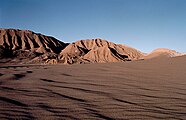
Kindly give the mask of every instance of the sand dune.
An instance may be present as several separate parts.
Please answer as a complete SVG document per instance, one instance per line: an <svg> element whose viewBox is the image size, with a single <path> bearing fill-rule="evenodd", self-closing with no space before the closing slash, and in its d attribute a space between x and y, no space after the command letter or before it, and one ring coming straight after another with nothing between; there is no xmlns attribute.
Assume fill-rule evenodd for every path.
<svg viewBox="0 0 186 120"><path fill-rule="evenodd" d="M73 65L39 65L5 66L0 66L0 119L94 119L98 120L105 119L151 119L176 119L181 120L186 119L186 65L185 67L186 56L170 58L162 58L158 57L154 59L147 60L116 63Z"/></svg>

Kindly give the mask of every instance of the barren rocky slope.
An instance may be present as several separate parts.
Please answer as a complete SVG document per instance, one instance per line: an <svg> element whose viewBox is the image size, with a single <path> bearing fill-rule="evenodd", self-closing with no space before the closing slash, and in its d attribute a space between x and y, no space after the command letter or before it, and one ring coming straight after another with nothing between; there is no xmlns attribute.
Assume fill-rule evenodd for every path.
<svg viewBox="0 0 186 120"><path fill-rule="evenodd" d="M7 57L7 56L12 58L17 62L31 62L35 61L36 63L44 60L45 62L49 57L57 59L57 54L68 45L52 37L43 35L41 34L35 33L31 31L27 30L9 29L0 29L0 40L1 52L2 50L7 53L1 53L1 57Z"/></svg>
<svg viewBox="0 0 186 120"><path fill-rule="evenodd" d="M46 36L41 34L35 33L31 31L27 30L8 29L7 29L0 29L0 45L7 47L12 50L29 50L34 51L40 53L44 53L49 52L58 53L65 47L65 43L62 42L58 40L53 37Z"/></svg>
<svg viewBox="0 0 186 120"><path fill-rule="evenodd" d="M63 50L62 51L59 56L61 60L65 63L71 63L69 64L76 63L82 63L80 62L89 63L98 63L115 62L131 60L135 60L139 59L143 56L142 53L133 48L128 47L123 45L117 44L100 39L90 39L86 40L81 40L70 44Z"/></svg>

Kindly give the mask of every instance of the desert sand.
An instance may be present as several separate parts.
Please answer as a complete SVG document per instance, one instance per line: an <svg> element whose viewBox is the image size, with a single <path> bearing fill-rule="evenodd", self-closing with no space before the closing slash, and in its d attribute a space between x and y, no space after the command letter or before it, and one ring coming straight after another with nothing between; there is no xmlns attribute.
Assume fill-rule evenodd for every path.
<svg viewBox="0 0 186 120"><path fill-rule="evenodd" d="M110 120L115 119L145 119L149 120L156 119L176 119L181 120L186 119L186 64L185 66L186 56L179 57L171 58L163 57L159 57L152 59L126 62L108 63L83 64L65 65L61 64L53 65L12 65L0 64L0 119L95 119L97 120L106 119Z"/></svg>

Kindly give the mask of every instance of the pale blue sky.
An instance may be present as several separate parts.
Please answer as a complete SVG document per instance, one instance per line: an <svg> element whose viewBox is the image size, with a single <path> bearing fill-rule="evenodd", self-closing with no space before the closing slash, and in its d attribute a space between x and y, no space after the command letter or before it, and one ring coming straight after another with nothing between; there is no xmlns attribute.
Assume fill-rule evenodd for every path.
<svg viewBox="0 0 186 120"><path fill-rule="evenodd" d="M176 50L179 52L186 52L186 0L0 0L0 28L4 28L27 29L47 35L53 36L62 41L67 42L71 42L82 39L96 38L100 38L105 39L112 42L128 45L137 49L143 52L149 52L157 48L168 48Z"/></svg>

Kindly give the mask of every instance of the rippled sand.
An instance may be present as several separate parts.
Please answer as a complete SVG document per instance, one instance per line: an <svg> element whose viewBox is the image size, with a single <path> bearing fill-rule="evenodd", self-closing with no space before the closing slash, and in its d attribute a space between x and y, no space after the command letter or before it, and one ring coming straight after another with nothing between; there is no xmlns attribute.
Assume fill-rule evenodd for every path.
<svg viewBox="0 0 186 120"><path fill-rule="evenodd" d="M151 60L137 61L133 62L119 63L95 64L75 65L55 65L49 66L33 65L13 66L1 65L0 70L0 119L77 119L124 119L169 119L177 119L179 120L186 119L186 57L179 57L175 58L159 58Z"/></svg>

